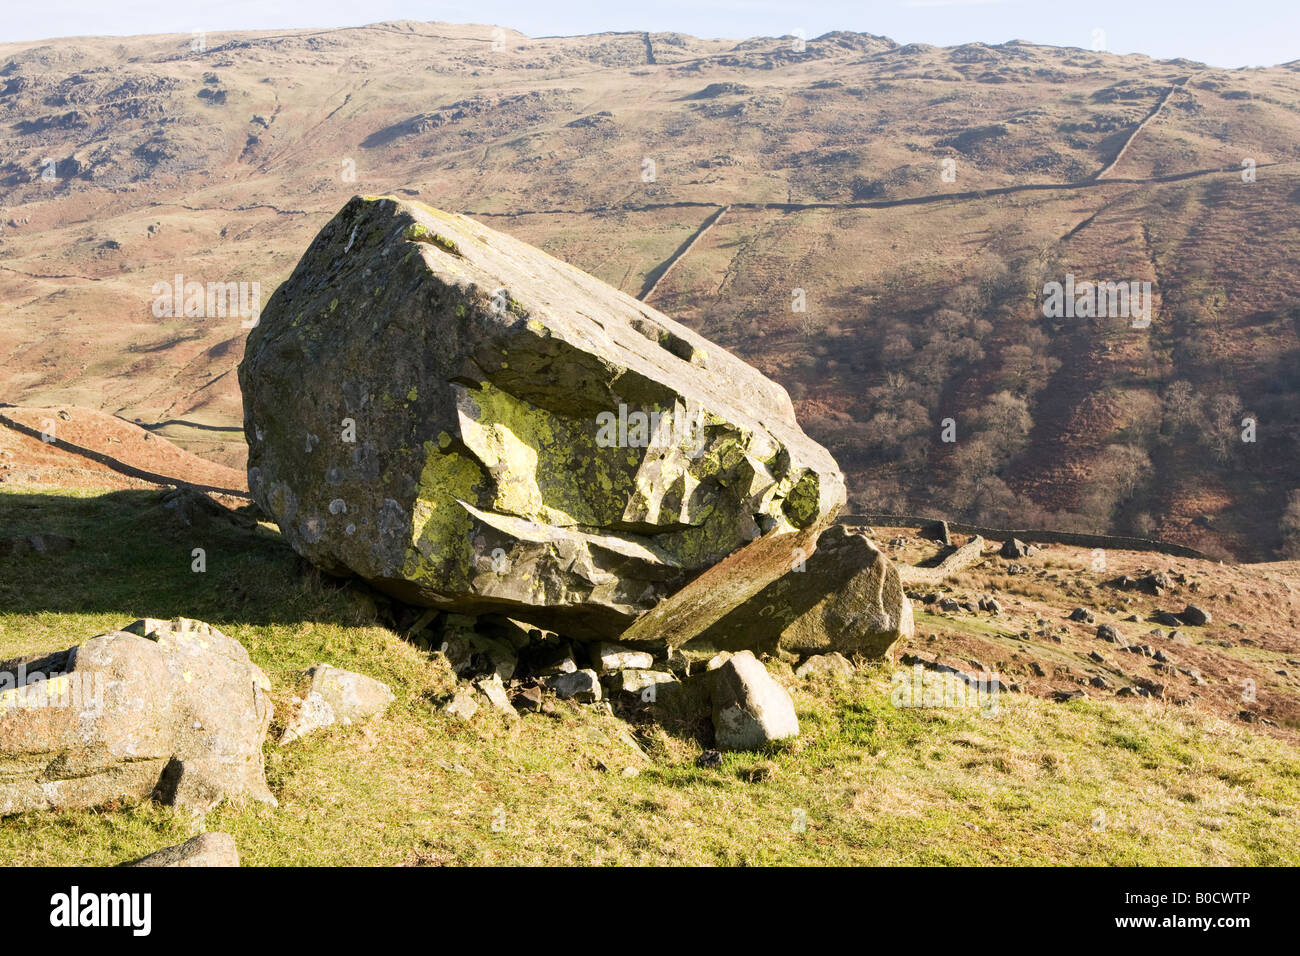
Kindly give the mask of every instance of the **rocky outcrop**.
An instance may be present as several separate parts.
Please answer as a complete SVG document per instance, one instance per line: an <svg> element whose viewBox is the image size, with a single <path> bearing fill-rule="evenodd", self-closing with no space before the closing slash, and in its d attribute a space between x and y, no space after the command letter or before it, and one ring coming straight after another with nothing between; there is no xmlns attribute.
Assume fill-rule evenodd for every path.
<svg viewBox="0 0 1300 956"><path fill-rule="evenodd" d="M355 198L321 231L290 277L270 299L249 339L239 375L245 401L250 491L297 551L331 573L355 574L404 601L470 614L501 613L584 641L612 638L691 578L764 535L814 533L828 525L844 501L843 478L828 452L801 432L784 389L738 359L655 310L538 250L469 219L393 198ZM757 569L760 588L785 571L785 562Z"/></svg>
<svg viewBox="0 0 1300 956"><path fill-rule="evenodd" d="M0 663L0 673L14 684L0 693L0 814L98 805L117 798L157 798L164 802L206 811L223 800L248 798L275 803L265 781L262 746L271 717L268 680L239 643L203 622L181 619L172 622L145 619L47 657Z"/></svg>

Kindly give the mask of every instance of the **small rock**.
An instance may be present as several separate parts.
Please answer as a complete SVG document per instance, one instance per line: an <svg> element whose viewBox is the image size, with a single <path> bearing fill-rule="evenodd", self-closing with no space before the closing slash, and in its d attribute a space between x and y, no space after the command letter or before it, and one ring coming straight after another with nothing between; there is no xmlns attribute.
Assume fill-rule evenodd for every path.
<svg viewBox="0 0 1300 956"><path fill-rule="evenodd" d="M665 686L677 683L676 675L666 672L636 669L626 669L620 671L609 679L611 691L639 695L645 702L653 702L657 699L660 689Z"/></svg>
<svg viewBox="0 0 1300 956"><path fill-rule="evenodd" d="M572 699L583 703L599 701L601 697L601 688L599 679L595 671L590 669L583 669L568 673L557 674L548 678L546 684L562 699Z"/></svg>
<svg viewBox="0 0 1300 956"><path fill-rule="evenodd" d="M1072 690L1059 690L1053 693L1053 699L1058 702L1065 702L1082 699L1087 699L1087 694L1081 689L1076 689Z"/></svg>
<svg viewBox="0 0 1300 956"><path fill-rule="evenodd" d="M544 698L541 686L532 685L519 689L512 700L513 705L517 710L530 711L537 711L541 710Z"/></svg>
<svg viewBox="0 0 1300 956"><path fill-rule="evenodd" d="M1089 658L1098 663L1104 664L1106 662L1106 658L1098 651L1095 650L1089 653Z"/></svg>
<svg viewBox="0 0 1300 956"><path fill-rule="evenodd" d="M1137 588L1157 597L1162 595L1173 587L1173 583L1168 575L1164 572L1154 572L1136 580Z"/></svg>
<svg viewBox="0 0 1300 956"><path fill-rule="evenodd" d="M796 676L805 679L817 676L846 677L852 675L855 669L852 663L838 651L826 654L810 656L795 671Z"/></svg>
<svg viewBox="0 0 1300 956"><path fill-rule="evenodd" d="M510 699L499 674L494 673L475 681L475 686L497 711L510 716L517 716L517 712Z"/></svg>
<svg viewBox="0 0 1300 956"><path fill-rule="evenodd" d="M287 725L279 741L282 746L333 724L349 725L365 720L386 710L394 698L393 692L383 683L367 676L319 663L308 671L312 679L307 695L298 703L297 712Z"/></svg>
<svg viewBox="0 0 1300 956"><path fill-rule="evenodd" d="M1149 696L1158 699L1163 699L1165 692L1165 685L1154 682L1144 678L1138 678L1138 693L1144 696Z"/></svg>
<svg viewBox="0 0 1300 956"><path fill-rule="evenodd" d="M578 670L577 664L572 654L565 654L548 665L538 668L535 672L537 677L548 678L564 674L572 674Z"/></svg>
<svg viewBox="0 0 1300 956"><path fill-rule="evenodd" d="M707 663L706 670L711 671L715 670L722 666L733 655L728 651L722 651L710 659Z"/></svg>
<svg viewBox="0 0 1300 956"><path fill-rule="evenodd" d="M1190 625L1197 626L1203 626L1209 624L1212 619L1212 614L1195 605L1188 604L1180 616L1184 622Z"/></svg>
<svg viewBox="0 0 1300 956"><path fill-rule="evenodd" d="M648 669L653 667L654 659L650 653L607 642L599 642L591 650L591 661L598 674L603 675L626 669Z"/></svg>
<svg viewBox="0 0 1300 956"><path fill-rule="evenodd" d="M1105 677L1098 675L1090 679L1089 684L1095 688L1103 690L1109 690L1113 686Z"/></svg>
<svg viewBox="0 0 1300 956"><path fill-rule="evenodd" d="M696 766L704 768L710 768L719 766L722 761L722 755L720 751L714 749L704 750L696 760Z"/></svg>
<svg viewBox="0 0 1300 956"><path fill-rule="evenodd" d="M457 691L450 700L440 708L441 712L465 721L472 719L477 712L478 706L473 694L465 688Z"/></svg>
<svg viewBox="0 0 1300 956"><path fill-rule="evenodd" d="M1102 624L1097 627L1096 636L1101 639L1112 643L1123 644L1116 626L1109 624Z"/></svg>
<svg viewBox="0 0 1300 956"><path fill-rule="evenodd" d="M213 832L200 834L178 845L161 849L128 865L135 867L237 867L241 864L233 836L225 833Z"/></svg>
<svg viewBox="0 0 1300 956"><path fill-rule="evenodd" d="M1184 622L1171 612L1161 610L1156 612L1153 616L1155 622L1167 627L1177 628Z"/></svg>
<svg viewBox="0 0 1300 956"><path fill-rule="evenodd" d="M799 727L790 695L768 672L765 666L748 650L734 655L713 673L712 704L716 743L721 750L757 750L771 742L797 736Z"/></svg>
<svg viewBox="0 0 1300 956"><path fill-rule="evenodd" d="M1017 539L1013 538L1004 542L999 551L1000 556L1010 559L1018 559L1026 557L1030 553L1029 546L1024 542Z"/></svg>
<svg viewBox="0 0 1300 956"><path fill-rule="evenodd" d="M1095 614L1091 610L1081 607L1077 607L1070 612L1069 619L1073 621L1091 624L1095 622Z"/></svg>

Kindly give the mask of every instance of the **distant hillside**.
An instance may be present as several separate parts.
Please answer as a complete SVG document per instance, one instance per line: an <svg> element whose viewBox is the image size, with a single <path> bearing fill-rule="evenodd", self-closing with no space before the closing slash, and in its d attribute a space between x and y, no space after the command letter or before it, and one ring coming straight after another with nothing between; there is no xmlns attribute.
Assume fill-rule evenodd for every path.
<svg viewBox="0 0 1300 956"><path fill-rule="evenodd" d="M186 315L187 284L257 287L264 303L320 227L353 194L401 193L462 212L538 245L692 325L787 385L808 430L830 446L849 475L854 511L942 513L1002 527L1053 526L1165 537L1223 557L1263 560L1300 553L1300 461L1300 63L1243 71L1019 43L932 48L859 33L728 41L643 33L533 39L497 27L401 22L345 30L106 38L0 45L0 338L0 402L87 406L146 423L173 421L167 436L225 466L243 464L237 432L243 414L235 375L247 331L234 304L222 315ZM1150 326L1134 328L1130 318L1043 317L1043 287L1067 278L1151 284Z"/></svg>

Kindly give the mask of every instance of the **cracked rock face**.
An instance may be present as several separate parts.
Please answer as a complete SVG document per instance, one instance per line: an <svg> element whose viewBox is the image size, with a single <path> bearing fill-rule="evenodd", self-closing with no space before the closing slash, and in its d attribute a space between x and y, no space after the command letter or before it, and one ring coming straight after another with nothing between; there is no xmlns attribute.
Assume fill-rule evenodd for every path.
<svg viewBox="0 0 1300 956"><path fill-rule="evenodd" d="M584 640L609 639L697 574L763 534L820 530L844 504L843 478L828 452L801 432L786 391L753 368L649 307L534 248L469 219L393 198L354 198L319 234L289 279L269 300L240 365L252 494L298 552L328 572L356 575L404 601L472 614L501 613Z"/></svg>
<svg viewBox="0 0 1300 956"><path fill-rule="evenodd" d="M164 802L206 811L223 800L248 798L275 804L265 781L262 746L272 714L269 681L240 644L203 622L181 619L171 622L145 619L48 657L4 663L0 670L11 683L0 694L0 814L98 805L117 798L156 797Z"/></svg>

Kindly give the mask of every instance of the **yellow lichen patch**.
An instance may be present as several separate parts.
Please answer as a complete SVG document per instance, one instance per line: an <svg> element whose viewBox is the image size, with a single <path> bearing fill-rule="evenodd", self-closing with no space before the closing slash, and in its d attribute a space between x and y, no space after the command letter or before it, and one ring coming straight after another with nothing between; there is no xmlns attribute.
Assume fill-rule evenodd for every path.
<svg viewBox="0 0 1300 956"><path fill-rule="evenodd" d="M427 440L423 447L426 458L412 508L412 547L407 551L402 574L413 581L441 581L450 576L464 575L470 563L471 550L468 534L473 522L459 501L476 501L478 492L484 481L483 473L476 463L461 454L442 452Z"/></svg>
<svg viewBox="0 0 1300 956"><path fill-rule="evenodd" d="M625 464L619 449L604 449L596 444L593 424L574 420L528 403L489 384L466 394L460 417L462 440L490 472L497 490L492 510L562 526L578 524L598 526L619 520L633 485L633 470L640 460L638 455Z"/></svg>
<svg viewBox="0 0 1300 956"><path fill-rule="evenodd" d="M816 474L810 471L803 474L785 499L783 506L784 512L790 522L800 528L806 527L816 518L820 511L820 485Z"/></svg>
<svg viewBox="0 0 1300 956"><path fill-rule="evenodd" d="M427 226L417 222L407 227L402 237L408 241L434 245L453 255L460 256L461 252L454 241L431 230Z"/></svg>

